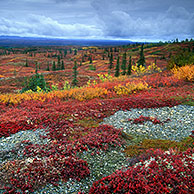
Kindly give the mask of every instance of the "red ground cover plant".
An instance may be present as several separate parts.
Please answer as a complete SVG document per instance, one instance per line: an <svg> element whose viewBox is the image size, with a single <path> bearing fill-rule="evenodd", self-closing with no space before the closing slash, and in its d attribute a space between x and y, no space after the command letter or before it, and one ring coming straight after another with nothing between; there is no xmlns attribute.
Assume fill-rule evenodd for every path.
<svg viewBox="0 0 194 194"><path fill-rule="evenodd" d="M179 104L179 102L173 99L165 99L161 100L149 98L145 98L141 96L133 97L128 98L124 98L110 99L104 100L96 99L89 101L83 102L73 101L64 102L58 99L49 100L45 102L35 101L28 101L24 102L19 105L9 106L4 105L2 113L0 116L1 132L1 136L7 136L13 133L15 133L21 130L34 129L39 128L46 127L51 125L56 131L57 125L55 128L55 124L60 125L60 121L65 123L62 125L67 125L71 127L72 123L68 121L71 120L74 122L90 117L92 119L96 120L100 120L114 113L119 110L129 110L132 108L152 108L168 106L173 106ZM11 129L6 126L8 120L11 124Z"/></svg>
<svg viewBox="0 0 194 194"><path fill-rule="evenodd" d="M12 122L0 123L0 138L4 136L5 137L7 137L20 131L29 130L34 129L36 127L32 124L28 124L25 120L24 122Z"/></svg>
<svg viewBox="0 0 194 194"><path fill-rule="evenodd" d="M120 146L124 143L121 139L120 133L121 131L114 128L110 126L104 125L95 128L89 129L91 130L86 129L87 133L81 137L76 136L76 132L72 134L73 130L69 132L68 122L56 126L62 126L55 131L53 128L49 129L50 133L49 132L48 136L52 140L50 144L42 145L35 145L31 144L26 146L23 151L24 157L26 159L19 161L19 160L6 163L0 167L0 173L3 177L0 182L4 187L8 193L15 193L19 191L24 192L28 190L32 192L35 189L37 189L49 183L56 185L59 180L67 181L70 178L75 179L79 181L89 175L89 171L88 167L87 162L83 161L76 157L76 153L86 151L93 148L106 150L110 147L116 146ZM73 137L74 134L77 138L74 140L69 139L69 137ZM61 138L61 134L63 134L64 138Z"/></svg>
<svg viewBox="0 0 194 194"><path fill-rule="evenodd" d="M165 72L165 71L161 73L156 73L151 75L147 75L142 77L142 80L146 81L146 83L153 88L164 87L166 87L179 86L179 87L184 85L187 84L187 83L174 77L173 74L168 73L170 72Z"/></svg>
<svg viewBox="0 0 194 194"><path fill-rule="evenodd" d="M54 129L49 129L50 133L49 132L48 136L52 141L52 143L47 145L27 145L24 151L24 156L27 157L48 157L57 153L61 155L72 156L73 156L78 152L82 152L82 151L94 148L105 150L109 148L110 147L121 146L124 142L121 138L121 130L116 129L110 126L104 125L100 125L99 127L95 127L91 129L86 129L81 132L85 131L84 134L76 135L79 134L75 131L69 132L69 130L68 129L64 130L64 128L60 128L56 133ZM63 134L64 139L59 138L59 134Z"/></svg>
<svg viewBox="0 0 194 194"><path fill-rule="evenodd" d="M170 121L170 119L166 119L166 120L162 122L158 119L153 117L146 117L142 115L137 118L135 119L128 119L128 121L132 121L133 124L142 124L147 121L150 121L154 124L163 124Z"/></svg>
<svg viewBox="0 0 194 194"><path fill-rule="evenodd" d="M50 183L57 186L57 183L60 179L66 181L70 178L75 179L79 181L89 175L89 171L88 166L86 162L77 158L67 157L63 155L56 154L48 157L44 157L43 159L31 158L27 158L26 160L16 161L9 162L2 167L0 165L0 172L3 177L0 179L0 183L4 185L4 189L9 193L20 193L20 192L24 193L28 191L32 192L37 189L46 184ZM7 168L4 166L8 165Z"/></svg>
<svg viewBox="0 0 194 194"><path fill-rule="evenodd" d="M92 194L96 193L100 194L123 193L132 193L136 194L143 193L161 193L192 194L194 191L194 160L192 157L194 150L189 149L185 152L181 152L176 155L173 151L169 152L165 152L160 150L153 151L152 149L147 151L149 156L148 161L142 162L138 165L133 166L116 172L93 183L93 185L88 193Z"/></svg>

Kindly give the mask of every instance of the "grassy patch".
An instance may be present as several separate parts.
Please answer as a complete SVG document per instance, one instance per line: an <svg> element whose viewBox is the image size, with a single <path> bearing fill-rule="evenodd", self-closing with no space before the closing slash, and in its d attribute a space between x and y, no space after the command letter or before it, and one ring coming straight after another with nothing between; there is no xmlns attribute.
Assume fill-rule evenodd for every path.
<svg viewBox="0 0 194 194"><path fill-rule="evenodd" d="M188 149L188 148L192 146L193 140L191 137L187 137L189 138L186 138L180 142L173 141L169 140L151 139L143 139L142 142L139 143L135 145L131 145L126 148L124 152L125 152L127 156L134 157L132 156L137 156L143 153L147 150L151 148L156 149L161 149L165 151L171 149L169 148L175 149L180 152L180 151L184 151Z"/></svg>
<svg viewBox="0 0 194 194"><path fill-rule="evenodd" d="M86 118L85 118L76 122L77 125L87 128L96 127L100 126L99 125L99 123L93 119L89 117L88 117Z"/></svg>
<svg viewBox="0 0 194 194"><path fill-rule="evenodd" d="M185 105L194 106L194 101L192 100L188 100L190 101L186 101L181 104Z"/></svg>

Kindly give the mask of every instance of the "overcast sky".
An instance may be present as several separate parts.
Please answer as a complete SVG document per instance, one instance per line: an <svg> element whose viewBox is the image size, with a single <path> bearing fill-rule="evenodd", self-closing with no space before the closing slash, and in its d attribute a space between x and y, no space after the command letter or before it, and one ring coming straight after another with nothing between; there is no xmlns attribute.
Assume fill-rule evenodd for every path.
<svg viewBox="0 0 194 194"><path fill-rule="evenodd" d="M161 40L171 40L177 38L181 39L190 38L194 38L194 0L0 0L0 35L32 36L45 37L74 38L116 39L143 40L152 40L156 41Z"/></svg>

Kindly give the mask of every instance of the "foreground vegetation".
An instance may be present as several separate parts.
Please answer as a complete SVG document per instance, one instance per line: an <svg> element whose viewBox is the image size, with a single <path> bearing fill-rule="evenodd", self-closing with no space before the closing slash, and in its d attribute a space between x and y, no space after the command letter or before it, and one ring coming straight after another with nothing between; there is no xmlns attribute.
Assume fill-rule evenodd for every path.
<svg viewBox="0 0 194 194"><path fill-rule="evenodd" d="M24 130L46 129L47 133L41 138L50 140L48 144L33 144L29 141L21 141L17 147L22 147L22 158L17 159L17 148L9 151L16 156L14 160L5 160L0 166L0 189L6 193L30 193L41 188L50 183L57 187L59 181L67 182L70 178L79 182L89 176L92 170L86 161L78 156L89 151L92 156L121 147L130 162L128 166L122 169L118 169L107 177L99 176L87 193L194 193L193 177L194 134L179 142L168 140L155 140L127 135L121 130L116 129L111 126L101 124L102 120L120 110L129 110L133 108L158 108L167 106L171 107L180 104L194 105L194 75L192 59L194 47L193 42L188 42L166 44L132 45L114 48L110 47L100 48L95 47L83 48L75 47L65 48L39 48L35 50L15 49L2 49L2 61L6 62L2 66L8 68L15 65L12 79L11 70L7 74L1 70L2 78L9 77L1 80L1 86L5 83L7 88L15 80L23 80L24 85L15 85L11 93L1 87L0 101L0 137L5 138ZM28 72L16 71L21 67L9 62L10 58L16 59L21 54L20 62L25 59L25 64L20 66L27 70L33 71L34 76L25 79L21 76ZM155 124L161 123L155 118L141 117L132 121L136 123L142 123L147 120ZM180 52L188 52L188 58L179 58ZM50 58L55 62L50 65ZM37 63L33 64L34 59L38 59ZM84 191L77 191L77 193L84 193ZM49 74L40 74L45 72ZM183 63L179 63L182 59Z"/></svg>

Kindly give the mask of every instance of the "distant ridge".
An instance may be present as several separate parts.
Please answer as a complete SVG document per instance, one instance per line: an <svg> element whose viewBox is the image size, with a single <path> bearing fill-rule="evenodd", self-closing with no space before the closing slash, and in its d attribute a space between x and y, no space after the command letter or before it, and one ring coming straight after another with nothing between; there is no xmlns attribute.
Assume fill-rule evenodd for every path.
<svg viewBox="0 0 194 194"><path fill-rule="evenodd" d="M124 45L133 44L134 42L127 40L109 40L83 39L59 39L49 38L29 37L10 36L6 36L2 35L1 37L0 35L0 46L3 47L16 47L35 46L65 46L69 45L82 46L113 46Z"/></svg>

